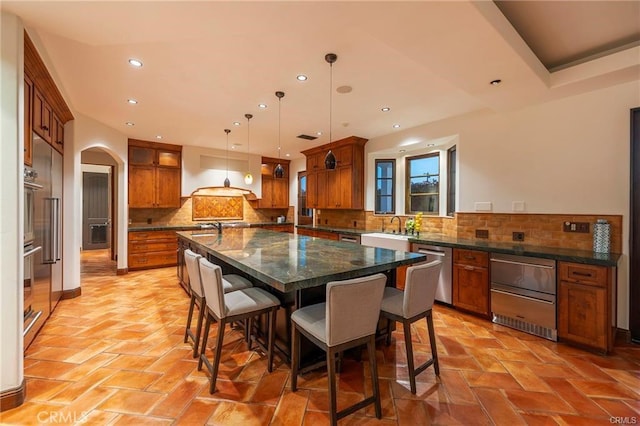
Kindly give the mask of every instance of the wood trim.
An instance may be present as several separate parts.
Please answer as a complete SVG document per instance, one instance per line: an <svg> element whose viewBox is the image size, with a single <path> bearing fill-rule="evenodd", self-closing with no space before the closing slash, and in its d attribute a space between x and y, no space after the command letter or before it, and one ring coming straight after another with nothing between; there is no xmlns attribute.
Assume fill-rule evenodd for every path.
<svg viewBox="0 0 640 426"><path fill-rule="evenodd" d="M287 165L289 165L291 160L274 158L272 157L264 157L263 155L262 159L262 163L279 163Z"/></svg>
<svg viewBox="0 0 640 426"><path fill-rule="evenodd" d="M118 268L116 274L119 275L126 275L128 272L128 268Z"/></svg>
<svg viewBox="0 0 640 426"><path fill-rule="evenodd" d="M70 290L65 290L62 292L61 299L62 300L74 299L75 298L81 296L81 287L77 287L77 288Z"/></svg>
<svg viewBox="0 0 640 426"><path fill-rule="evenodd" d="M128 146L132 146L157 149L161 149L165 150L182 152L182 146L178 145L162 143L141 140L133 139L128 139Z"/></svg>
<svg viewBox="0 0 640 426"><path fill-rule="evenodd" d="M339 147L351 145L364 146L368 140L368 139L363 138L355 136L352 136L345 138L306 150L299 151L306 156L312 155L327 151L330 148L334 150Z"/></svg>
<svg viewBox="0 0 640 426"><path fill-rule="evenodd" d="M43 94L45 98L63 124L74 119L74 117L41 58L26 31L24 33L24 72L30 77L34 84Z"/></svg>
<svg viewBox="0 0 640 426"><path fill-rule="evenodd" d="M631 334L629 330L626 330L618 328L615 331L615 339L614 346L622 345L626 344L631 343Z"/></svg>
<svg viewBox="0 0 640 426"><path fill-rule="evenodd" d="M16 388L4 391L0 394L0 412L2 412L18 407L24 403L26 396L26 379L23 379L21 385Z"/></svg>

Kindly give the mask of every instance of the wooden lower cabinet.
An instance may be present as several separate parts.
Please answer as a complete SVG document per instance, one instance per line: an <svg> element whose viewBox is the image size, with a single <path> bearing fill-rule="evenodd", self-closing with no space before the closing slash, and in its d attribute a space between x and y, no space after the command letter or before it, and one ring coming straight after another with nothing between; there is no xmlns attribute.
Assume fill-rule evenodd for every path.
<svg viewBox="0 0 640 426"><path fill-rule="evenodd" d="M488 253L479 251L462 249L453 249L453 306L461 309L488 317L490 313L490 293L488 263Z"/></svg>
<svg viewBox="0 0 640 426"><path fill-rule="evenodd" d="M558 335L561 341L571 342L590 347L606 353L612 349L614 343L616 319L615 289L616 268L609 268L601 266L578 264L566 262L558 262L559 283L558 306Z"/></svg>
<svg viewBox="0 0 640 426"><path fill-rule="evenodd" d="M175 231L130 231L128 239L128 266L129 270L135 270L171 266L177 265L177 237Z"/></svg>
<svg viewBox="0 0 640 426"><path fill-rule="evenodd" d="M300 235L327 239L337 241L339 240L339 234L337 233L326 231L312 229L298 228L297 230L297 234Z"/></svg>
<svg viewBox="0 0 640 426"><path fill-rule="evenodd" d="M291 224L278 224L276 225L265 225L261 226L262 229L273 230L273 231L284 232L293 233L294 231L294 226Z"/></svg>

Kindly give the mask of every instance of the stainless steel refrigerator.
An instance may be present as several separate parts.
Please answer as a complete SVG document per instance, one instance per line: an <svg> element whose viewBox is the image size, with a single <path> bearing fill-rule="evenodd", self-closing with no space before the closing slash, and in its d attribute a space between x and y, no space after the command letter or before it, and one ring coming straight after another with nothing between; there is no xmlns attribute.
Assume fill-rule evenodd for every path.
<svg viewBox="0 0 640 426"><path fill-rule="evenodd" d="M62 155L55 150L45 141L34 133L33 138L33 169L35 173L35 183L41 187L34 192L33 203L33 247L41 247L32 257L33 268L30 293L30 302L28 307L25 299L25 341L24 345L26 349L57 304L62 294L62 199L63 163Z"/></svg>

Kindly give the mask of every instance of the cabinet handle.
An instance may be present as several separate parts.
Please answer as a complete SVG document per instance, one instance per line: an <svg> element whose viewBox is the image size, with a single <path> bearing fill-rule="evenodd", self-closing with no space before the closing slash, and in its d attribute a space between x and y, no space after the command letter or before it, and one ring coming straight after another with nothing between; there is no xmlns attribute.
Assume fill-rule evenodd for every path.
<svg viewBox="0 0 640 426"><path fill-rule="evenodd" d="M41 126L42 129L46 131L47 131L50 129L46 126Z"/></svg>
<svg viewBox="0 0 640 426"><path fill-rule="evenodd" d="M592 274L590 273L586 273L575 271L571 273L574 275L585 277L592 277Z"/></svg>
<svg viewBox="0 0 640 426"><path fill-rule="evenodd" d="M475 256L473 256L465 255L464 258L468 260L475 260Z"/></svg>
<svg viewBox="0 0 640 426"><path fill-rule="evenodd" d="M464 266L465 271L466 270L470 270L471 271L476 269L472 266Z"/></svg>

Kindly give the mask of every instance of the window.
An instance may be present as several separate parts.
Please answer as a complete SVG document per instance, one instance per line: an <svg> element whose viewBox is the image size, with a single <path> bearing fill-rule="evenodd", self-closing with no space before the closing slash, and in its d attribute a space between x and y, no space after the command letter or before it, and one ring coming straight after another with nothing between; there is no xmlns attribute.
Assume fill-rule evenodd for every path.
<svg viewBox="0 0 640 426"><path fill-rule="evenodd" d="M376 180L375 213L380 214L391 214L395 213L395 160L379 160L375 160Z"/></svg>
<svg viewBox="0 0 640 426"><path fill-rule="evenodd" d="M311 224L313 221L313 212L311 208L307 208L307 177L306 172L299 172L298 175L298 224Z"/></svg>
<svg viewBox="0 0 640 426"><path fill-rule="evenodd" d="M407 199L406 214L422 212L429 214L439 214L440 164L439 153L431 153L429 154L412 157L407 157L406 161L407 179Z"/></svg>
<svg viewBox="0 0 640 426"><path fill-rule="evenodd" d="M457 155L456 146L452 146L454 147L449 148L447 152L448 157L447 160L447 184L448 188L447 193L447 216L455 216L456 206L455 202L456 194L456 165Z"/></svg>

